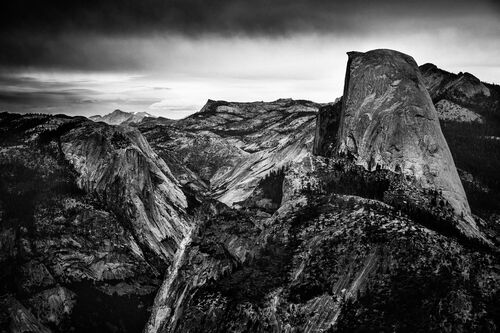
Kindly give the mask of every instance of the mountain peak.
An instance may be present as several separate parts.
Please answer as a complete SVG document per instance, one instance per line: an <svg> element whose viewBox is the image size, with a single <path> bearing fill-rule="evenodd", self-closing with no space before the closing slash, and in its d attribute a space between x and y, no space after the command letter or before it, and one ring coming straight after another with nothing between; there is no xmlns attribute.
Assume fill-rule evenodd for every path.
<svg viewBox="0 0 500 333"><path fill-rule="evenodd" d="M88 118L97 122L104 122L108 124L114 125L118 125L134 123L138 123L142 121L146 117L152 118L156 118L156 117L146 112L127 112L117 109L114 110L114 111L104 116L96 115Z"/></svg>
<svg viewBox="0 0 500 333"><path fill-rule="evenodd" d="M477 227L471 215L470 208L450 151L441 130L436 110L426 90L417 65L413 58L400 52L389 50L375 50L364 53L350 51L344 90L344 100L342 105L338 147L339 152L353 157L355 163L371 171L380 168L403 174L416 180L424 188L440 191L453 208L457 216L463 216L464 221L459 227L460 231L471 237L480 237Z"/></svg>
<svg viewBox="0 0 500 333"><path fill-rule="evenodd" d="M438 67L434 64L430 63L426 63L420 66L419 67L421 71L432 70L438 69Z"/></svg>

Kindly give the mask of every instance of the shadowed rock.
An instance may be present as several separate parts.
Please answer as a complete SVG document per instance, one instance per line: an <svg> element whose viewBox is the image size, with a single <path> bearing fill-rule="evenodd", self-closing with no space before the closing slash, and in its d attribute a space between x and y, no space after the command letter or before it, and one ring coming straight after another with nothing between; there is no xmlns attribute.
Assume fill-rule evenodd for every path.
<svg viewBox="0 0 500 333"><path fill-rule="evenodd" d="M313 148L313 154L324 156L328 156L334 149L339 123L342 103L340 100L335 103L322 106L319 110L316 120L316 124Z"/></svg>
<svg viewBox="0 0 500 333"><path fill-rule="evenodd" d="M423 188L434 189L441 192L444 199L448 201L460 220L458 227L462 233L471 238L483 238L472 217L468 203L451 154L440 127L436 110L424 85L423 80L416 63L412 57L395 51L381 49L365 53L349 52L339 133L338 152L353 156L356 163L369 170L380 168L402 173L416 180Z"/></svg>
<svg viewBox="0 0 500 333"><path fill-rule="evenodd" d="M445 71L438 68L432 64L428 63L419 67L423 77L423 81L432 99L439 99L443 97L452 98L462 102L470 103L473 98L484 98L488 99L492 93L485 83L481 82L477 77L469 73L462 73L456 74Z"/></svg>

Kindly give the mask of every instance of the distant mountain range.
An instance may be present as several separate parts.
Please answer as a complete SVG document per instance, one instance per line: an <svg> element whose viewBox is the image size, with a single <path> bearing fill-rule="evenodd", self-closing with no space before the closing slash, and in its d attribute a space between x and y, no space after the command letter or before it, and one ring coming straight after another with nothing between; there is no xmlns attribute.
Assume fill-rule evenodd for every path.
<svg viewBox="0 0 500 333"><path fill-rule="evenodd" d="M136 123L141 122L145 118L155 118L157 117L145 112L128 112L122 111L117 109L110 113L103 116L97 115L92 116L88 118L97 122L104 122L111 125L116 125Z"/></svg>

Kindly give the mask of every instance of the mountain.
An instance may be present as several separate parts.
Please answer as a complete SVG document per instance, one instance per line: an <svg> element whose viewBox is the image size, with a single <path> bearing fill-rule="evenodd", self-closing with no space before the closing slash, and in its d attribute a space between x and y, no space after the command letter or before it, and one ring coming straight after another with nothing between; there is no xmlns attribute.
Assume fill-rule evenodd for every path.
<svg viewBox="0 0 500 333"><path fill-rule="evenodd" d="M82 117L72 118L35 115L19 115L2 113L0 120L1 164L2 180L0 186L2 229L1 228L2 294L10 292L1 301L3 311L10 314L12 331L49 331L48 327L56 327L63 332L71 327L77 331L85 332L92 328L101 329L110 320L119 323L119 331L140 331L147 314L142 304L151 301L165 269L171 262L182 241L193 226L193 219L186 211L189 205L180 185L173 177L165 164L152 150L141 134L135 129L95 123Z"/></svg>
<svg viewBox="0 0 500 333"><path fill-rule="evenodd" d="M145 112L125 112L120 110L116 110L104 116L96 115L88 118L96 122L103 122L112 125L116 125L136 123L141 122L145 118L156 118L156 117Z"/></svg>
<svg viewBox="0 0 500 333"><path fill-rule="evenodd" d="M350 53L344 97L333 103L322 104L301 100L282 99L271 102L241 103L209 100L199 112L179 121L148 117L121 127L78 117L0 113L0 331L13 332L356 332L368 331L421 332L425 331L496 332L500 326L499 304L500 280L498 248L500 244L500 157L500 134L497 86L472 80L450 85L462 76L426 66L418 68L411 57L391 50L377 50L365 53Z"/></svg>
<svg viewBox="0 0 500 333"><path fill-rule="evenodd" d="M496 208L500 199L497 193L500 189L500 175L497 171L500 166L500 142L495 139L500 137L500 86L483 82L466 73L455 74L442 70L431 64L425 64L420 67L424 83L439 113L443 115L440 119L441 128L449 146L466 191L468 199L472 206L476 206L475 212L484 216L489 216ZM463 122L464 118L472 121Z"/></svg>
<svg viewBox="0 0 500 333"><path fill-rule="evenodd" d="M150 126L147 121L140 123L138 127L155 149L164 159L172 170L176 169L175 164L185 165L195 173L213 197L230 206L242 204L252 193L260 180L273 171L277 171L295 161L299 161L310 155L312 145L316 114L323 105L303 100L282 99L272 102L237 103L209 100L200 112L165 127ZM180 170L176 176L181 179L194 179L184 170ZM177 162L169 163L173 159Z"/></svg>
<svg viewBox="0 0 500 333"><path fill-rule="evenodd" d="M434 98L441 96L447 96L465 101L472 98L487 98L492 97L491 85L483 83L475 76L469 73L462 73L456 74L445 71L432 64L428 63L419 67L430 95Z"/></svg>
<svg viewBox="0 0 500 333"><path fill-rule="evenodd" d="M482 237L471 215L470 209L450 151L440 128L437 112L424 85L416 63L411 57L389 50L375 50L365 53L349 53L348 72L345 85L338 141L338 153L353 155L356 163L371 171L381 168L413 178L425 190L437 191L445 202L450 205L459 218L457 224L461 231L471 237Z"/></svg>

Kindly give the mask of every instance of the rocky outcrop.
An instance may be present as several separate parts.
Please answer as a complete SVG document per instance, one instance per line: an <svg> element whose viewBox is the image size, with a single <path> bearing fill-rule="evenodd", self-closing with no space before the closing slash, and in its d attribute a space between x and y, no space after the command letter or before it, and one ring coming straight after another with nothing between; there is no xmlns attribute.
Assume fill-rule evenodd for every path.
<svg viewBox="0 0 500 333"><path fill-rule="evenodd" d="M438 98L447 95L460 99L464 101L476 97L490 97L491 93L490 88L476 77L469 73L463 73L455 74L439 69L435 65L427 63L419 67L423 76L423 82L427 88L432 98Z"/></svg>
<svg viewBox="0 0 500 333"><path fill-rule="evenodd" d="M196 174L209 188L211 195L227 205L238 205L251 196L261 180L272 172L280 169L289 164L307 157L312 151L316 113L323 105L303 100L280 99L273 102L263 102L241 103L209 100L200 111L165 128L161 131L157 131L146 123L138 126L155 150L159 151L171 169L177 171L176 177L195 183L200 183L184 168L175 165L183 165Z"/></svg>
<svg viewBox="0 0 500 333"><path fill-rule="evenodd" d="M497 123L496 115L500 112L500 86L483 82L473 75L469 73L451 73L438 68L432 64L425 64L419 67L422 74L423 82L435 104L442 100L453 103L461 107L478 114L492 122Z"/></svg>
<svg viewBox="0 0 500 333"><path fill-rule="evenodd" d="M187 205L186 197L164 161L158 158L142 135L136 129L121 127L113 127L103 124L84 123L61 137L61 151L79 174L78 185L87 192L94 193L119 216L128 222L138 242L144 250L148 250L167 262L171 260L179 245L192 227L192 223L184 216Z"/></svg>
<svg viewBox="0 0 500 333"><path fill-rule="evenodd" d="M460 221L458 227L462 233L472 238L483 238L472 217L468 203L450 151L441 130L436 110L425 87L416 63L410 56L392 50L375 50L366 53L350 52L345 83L338 147L338 153L352 155L356 163L369 170L386 169L416 179L422 187L439 191L453 208Z"/></svg>
<svg viewBox="0 0 500 333"><path fill-rule="evenodd" d="M136 225L134 230L132 222L142 220L133 216L137 202L128 194L151 190L147 179L154 179L154 167L148 168L147 160L156 156L140 141L140 134L131 134L131 140L117 135L128 131L114 131L109 125L93 123L83 118L55 117L44 115L28 115L0 114L0 262L2 269L0 276L0 331L66 332L111 331L107 325L123 332L138 332L146 322L147 306L151 305L165 266L170 259L162 255L157 255L135 235L147 226ZM89 153L80 159L78 173L65 157L69 150L63 147L69 144L63 137L75 140L77 150L71 152ZM106 192L111 195L101 200L105 186L124 186L123 193ZM144 211L161 211L161 199L146 205ZM141 154L125 154L125 148L141 150ZM122 207L126 207L129 215L119 215ZM141 170L132 171L142 158ZM129 160L118 158L120 150ZM161 182L156 179L154 186L161 188ZM92 138L102 137L94 141L81 133L86 133ZM120 165L120 170L105 168ZM92 153L100 152L101 161ZM103 176L107 171L113 179ZM101 168L93 169L98 162ZM155 160L161 168L162 163Z"/></svg>

